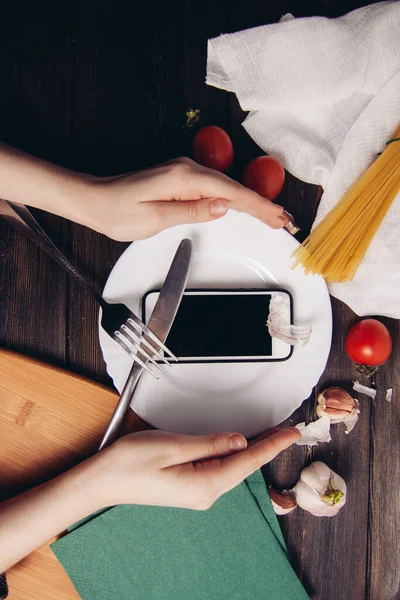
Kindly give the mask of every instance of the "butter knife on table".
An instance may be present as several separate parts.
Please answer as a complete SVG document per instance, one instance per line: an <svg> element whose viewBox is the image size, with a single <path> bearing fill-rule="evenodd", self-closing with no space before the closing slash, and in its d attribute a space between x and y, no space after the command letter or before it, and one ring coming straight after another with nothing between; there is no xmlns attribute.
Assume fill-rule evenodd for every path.
<svg viewBox="0 0 400 600"><path fill-rule="evenodd" d="M165 342L174 320L177 312L186 286L192 255L193 247L190 239L183 239L176 252L154 308L147 325L160 341ZM119 428L129 408L133 395L143 371L143 367L134 362L110 422L99 447L99 451L109 445L116 439Z"/></svg>

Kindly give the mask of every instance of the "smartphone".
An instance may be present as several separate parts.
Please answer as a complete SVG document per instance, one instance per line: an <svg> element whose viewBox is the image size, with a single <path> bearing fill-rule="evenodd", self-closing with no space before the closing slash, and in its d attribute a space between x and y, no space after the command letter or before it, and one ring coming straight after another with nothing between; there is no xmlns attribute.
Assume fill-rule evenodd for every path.
<svg viewBox="0 0 400 600"><path fill-rule="evenodd" d="M269 290L265 289L190 289L185 291L178 311L166 341L167 347L176 355L180 362L192 363L205 362L258 362L281 361L289 359L293 351L292 346L270 335L266 326L271 298L276 294L285 294L289 297L290 311L290 319L292 323L293 305L292 295L286 290L280 289ZM142 302L142 320L147 324L161 290L151 290L144 295Z"/></svg>

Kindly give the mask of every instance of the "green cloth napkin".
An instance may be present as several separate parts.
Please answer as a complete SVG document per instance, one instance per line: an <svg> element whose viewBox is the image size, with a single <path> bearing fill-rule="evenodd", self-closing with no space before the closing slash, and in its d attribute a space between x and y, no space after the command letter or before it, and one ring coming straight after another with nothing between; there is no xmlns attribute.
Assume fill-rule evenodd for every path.
<svg viewBox="0 0 400 600"><path fill-rule="evenodd" d="M263 600L306 600L308 597L289 562L283 537L271 504L261 472L257 472L236 488L222 497L207 511L196 511L159 507L124 505L112 508L78 527L52 545L52 550L65 569L83 600Z"/></svg>

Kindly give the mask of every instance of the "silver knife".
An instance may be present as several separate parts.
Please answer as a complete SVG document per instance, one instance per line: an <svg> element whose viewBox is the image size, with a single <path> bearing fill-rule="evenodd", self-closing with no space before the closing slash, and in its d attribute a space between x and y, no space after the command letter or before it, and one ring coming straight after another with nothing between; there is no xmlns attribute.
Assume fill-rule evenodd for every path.
<svg viewBox="0 0 400 600"><path fill-rule="evenodd" d="M184 238L179 245L165 280L147 326L162 342L166 340L178 310L186 286L193 250L192 241ZM143 368L138 363L134 362L110 422L99 447L99 451L109 445L115 440L120 426L130 405L134 391L143 372Z"/></svg>

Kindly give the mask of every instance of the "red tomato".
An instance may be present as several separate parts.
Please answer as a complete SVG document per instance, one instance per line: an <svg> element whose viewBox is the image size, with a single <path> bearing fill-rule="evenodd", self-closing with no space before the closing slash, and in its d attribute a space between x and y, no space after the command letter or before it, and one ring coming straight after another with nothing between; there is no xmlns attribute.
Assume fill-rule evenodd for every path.
<svg viewBox="0 0 400 600"><path fill-rule="evenodd" d="M385 363L390 356L392 349L392 341L390 333L384 324L377 320L369 318L357 322L349 331L346 337L345 344L345 349L350 359L359 364L370 366L376 366Z"/></svg>
<svg viewBox="0 0 400 600"><path fill-rule="evenodd" d="M283 187L285 179L285 173L284 169L278 160L271 156L260 156L249 162L244 171L242 179L244 185L262 196L271 200L275 199L281 191Z"/></svg>
<svg viewBox="0 0 400 600"><path fill-rule="evenodd" d="M221 128L217 126L206 126L199 131L194 138L193 143L193 157L195 161L204 166L220 171L224 172L228 170L232 164L234 155L232 142L228 134Z"/></svg>

